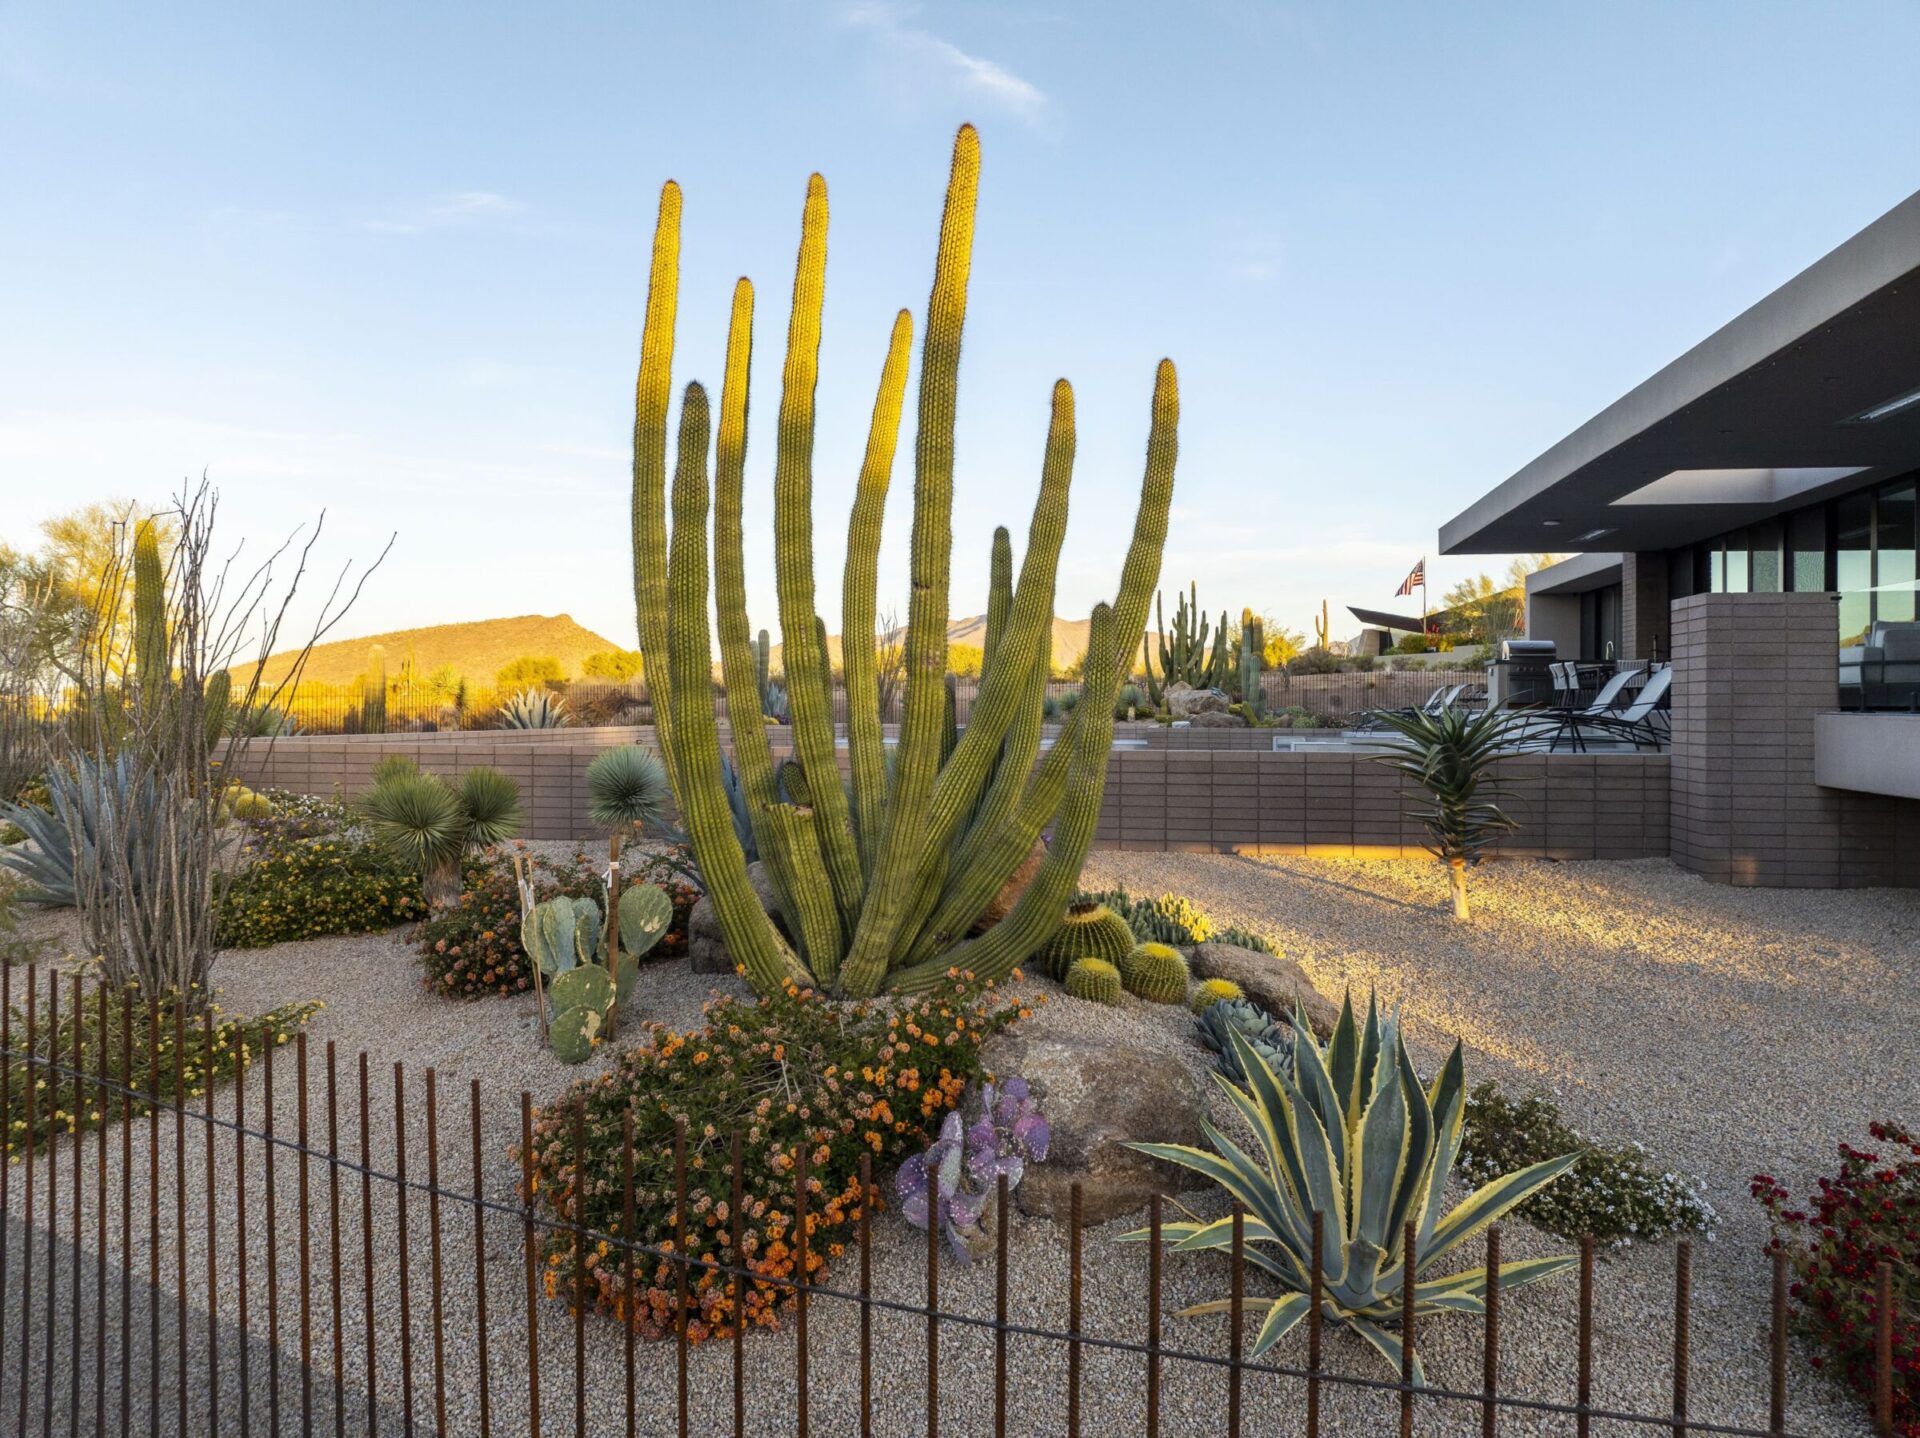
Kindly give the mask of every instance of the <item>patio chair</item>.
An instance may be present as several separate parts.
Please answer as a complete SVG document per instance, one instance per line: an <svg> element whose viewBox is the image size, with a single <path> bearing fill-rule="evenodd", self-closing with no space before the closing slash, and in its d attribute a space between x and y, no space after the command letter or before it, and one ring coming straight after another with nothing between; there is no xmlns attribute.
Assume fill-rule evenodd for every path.
<svg viewBox="0 0 1920 1438"><path fill-rule="evenodd" d="M1562 738L1571 738L1574 749L1584 751L1585 743L1579 729L1581 722L1601 721L1617 717L1622 709L1621 698L1629 685L1646 677L1645 666L1635 666L1617 672L1602 685L1591 702L1584 707L1568 710L1555 717L1553 735L1548 744L1549 751L1555 751Z"/></svg>
<svg viewBox="0 0 1920 1438"><path fill-rule="evenodd" d="M1388 714L1424 714L1430 716L1439 714L1455 702L1466 684L1438 686L1420 705L1393 707L1368 710L1360 722L1351 727L1356 732L1369 731L1384 727L1381 716Z"/></svg>
<svg viewBox="0 0 1920 1438"><path fill-rule="evenodd" d="M1589 717L1577 715L1572 717L1572 725L1580 747L1584 747L1584 730L1595 730L1605 736L1628 741L1636 748L1649 747L1656 749L1663 747L1670 734L1670 718L1664 705L1670 690L1672 678L1671 665L1652 671L1632 702L1612 714Z"/></svg>
<svg viewBox="0 0 1920 1438"><path fill-rule="evenodd" d="M1920 623L1908 622L1876 622L1865 644L1840 649L1838 678L1843 706L1865 709L1920 709Z"/></svg>

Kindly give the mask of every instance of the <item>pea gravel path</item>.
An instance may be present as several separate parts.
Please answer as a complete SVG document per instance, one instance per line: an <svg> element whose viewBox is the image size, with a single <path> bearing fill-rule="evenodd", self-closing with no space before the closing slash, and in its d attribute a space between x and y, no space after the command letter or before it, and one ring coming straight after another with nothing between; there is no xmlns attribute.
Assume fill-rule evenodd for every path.
<svg viewBox="0 0 1920 1438"><path fill-rule="evenodd" d="M1704 1178L1725 1227L1695 1258L1694 1414L1720 1421L1764 1425L1764 1274L1755 1255L1764 1231L1744 1193L1747 1175L1765 1167L1799 1190L1874 1115L1920 1117L1918 894L1742 892L1706 886L1662 864L1494 865L1475 879L1479 922L1465 929L1446 918L1440 874L1422 864L1098 853L1087 883L1186 893L1217 918L1266 932L1332 997L1349 983L1405 1005L1419 1060L1431 1063L1457 1033L1470 1045L1470 1075L1552 1086L1576 1125L1611 1139L1637 1139L1671 1165ZM357 1053L368 1051L372 1091L369 1143L376 1166L392 1167L394 1063L406 1065L409 1174L424 1174L423 1069L440 1075L442 1185L471 1184L468 1081L482 1081L482 1185L490 1200L511 1205L520 1089L542 1103L593 1066L565 1071L545 1057L523 1005L504 999L452 1004L421 992L409 948L391 934L228 953L217 971L225 1005L248 1013L301 997L326 1000L309 1033L318 1132L324 1108L317 1082L328 1040L340 1050L343 1152L357 1152ZM471 1292L472 1215L448 1202L445 1216L447 1431L476 1433L483 1375L495 1433L527 1432L526 1314L519 1225L504 1213L487 1215L489 1364L480 1369ZM392 1187L373 1186L375 1371L369 1384L361 1284L359 1175L341 1174L345 1431L366 1431L369 1387L382 1433L403 1425L396 1207ZM1597 1402L1657 1414L1667 1408L1672 1246L1661 1244L1606 1263L1599 1278ZM1510 1296L1503 1381L1511 1391L1553 1400L1571 1397L1574 1308L1570 1283ZM1125 1220L1085 1235L1085 1331L1136 1340L1143 1324L1145 1251L1113 1242ZM850 1306L818 1299L809 1332L813 1432L857 1433L856 1322ZM915 1317L874 1315L876 1433L924 1432L924 1327ZM205 1133L187 1125L188 1432L207 1432ZM1058 1330L1067 1324L1067 1250L1060 1229L1021 1219L1014 1231L1013 1319ZM940 1341L942 1432L990 1433L991 1336L949 1324ZM215 1159L219 1222L215 1293L224 1427L239 1408L232 1142L223 1134ZM435 1407L427 1202L412 1194L406 1222L415 1423L431 1432ZM1013 1433L1061 1433L1065 1346L1012 1338ZM1141 1433L1142 1367L1135 1357L1086 1350L1082 1420L1087 1432ZM1102 1025L1115 1039L1198 1065L1175 1009L1091 1009L1060 996L1034 1022ZM747 1432L792 1432L792 1332L749 1338ZM331 1290L323 1274L330 1209L323 1165L313 1169L315 1430L332 1431ZM248 1151L250 1379L262 1418L268 1383L261 1148ZM548 1432L574 1431L573 1324L558 1304L539 1303L542 1397ZM586 1324L588 1432L625 1432L623 1350L611 1323ZM1224 1432L1225 1380L1217 1371L1169 1365L1163 1433ZM298 1348L297 1165L283 1151L277 1169L280 1343ZM875 1291L910 1304L924 1301L922 1237L888 1215L875 1228ZM638 1433L676 1432L675 1355L671 1344L638 1349ZM1422 1342L1434 1382L1477 1389L1481 1365L1476 1324L1437 1324ZM730 1431L729 1354L713 1346L692 1353L692 1431ZM643 1001L649 1016L684 1026L717 985L671 963L648 968ZM1865 1433L1854 1405L1798 1371L1792 1426L1806 1433ZM1300 1385L1248 1378L1249 1433L1298 1431ZM1326 1433L1392 1432L1392 1401L1357 1391L1329 1391ZM161 1433L174 1431L175 1251L162 1237ZM1226 1291L1222 1265L1168 1257L1168 1309ZM992 1314L992 1272L944 1268L939 1301L949 1313ZM1417 1433L1478 1433L1478 1411L1421 1401ZM1223 1354L1220 1321L1168 1319L1168 1343ZM63 1421L69 1386L64 1317L51 1375L34 1362L35 1417L48 1379ZM290 1050L277 1057L276 1125L291 1134L297 1121ZM1371 1351L1334 1336L1330 1364L1380 1377ZM16 1265L0 1374L14 1372L22 1318ZM1510 1413L1502 1433L1571 1433L1568 1421ZM169 1217L175 1189L169 1117L162 1125L159 1192ZM1564 1245L1515 1225L1509 1254L1556 1252ZM147 1210L147 1157L138 1143L129 1182L136 1215ZM257 1065L244 1084L249 1123L261 1120L264 1077ZM94 1271L83 1256L82 1330L91 1345ZM91 1420L92 1348L82 1349L81 1429ZM108 1129L109 1192L119 1193L118 1130ZM61 1146L62 1255L72 1151ZM277 1370L283 1407L297 1394L297 1368ZM138 1274L150 1261L143 1232L127 1246ZM17 1394L0 1390L0 1430L12 1422ZM44 1323L44 1250L31 1324ZM19 1166L10 1173L12 1223L23 1199ZM107 1375L108 1412L117 1426L117 1369ZM858 1271L851 1252L833 1278L850 1286ZM99 1144L89 1136L82 1155L90 1181ZM62 1257L58 1312L74 1286ZM1279 1360L1304 1362L1304 1342L1289 1342ZM36 923L59 940L69 933L56 916ZM232 1086L215 1094L221 1114L232 1115ZM131 1304L142 1327L146 1299L136 1283ZM148 1397L133 1395L136 1430Z"/></svg>

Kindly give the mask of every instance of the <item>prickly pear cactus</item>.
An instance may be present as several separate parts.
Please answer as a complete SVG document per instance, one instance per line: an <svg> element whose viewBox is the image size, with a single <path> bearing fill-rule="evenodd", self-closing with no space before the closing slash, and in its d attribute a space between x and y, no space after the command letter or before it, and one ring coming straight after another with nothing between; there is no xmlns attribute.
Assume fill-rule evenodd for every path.
<svg viewBox="0 0 1920 1438"><path fill-rule="evenodd" d="M630 887L621 895L618 905L618 915L622 947L625 953L637 959L650 951L668 931L673 917L672 901L665 891L656 885L644 884Z"/></svg>
<svg viewBox="0 0 1920 1438"><path fill-rule="evenodd" d="M549 1024L549 1043L554 1054L562 1063L575 1064L586 1061L592 1054L594 1042L604 1023L603 1012L576 1006L556 1013Z"/></svg>

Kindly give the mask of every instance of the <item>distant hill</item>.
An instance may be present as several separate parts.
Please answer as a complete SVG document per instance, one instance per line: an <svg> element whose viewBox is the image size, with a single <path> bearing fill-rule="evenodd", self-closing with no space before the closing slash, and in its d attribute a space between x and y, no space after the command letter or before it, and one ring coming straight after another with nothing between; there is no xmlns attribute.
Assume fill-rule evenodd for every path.
<svg viewBox="0 0 1920 1438"><path fill-rule="evenodd" d="M529 615L424 627L324 643L313 649L302 678L315 684L348 684L368 669L371 649L382 646L389 675L395 675L409 658L422 676L449 664L473 685L491 685L498 670L519 656L550 656L558 661L568 678L577 677L586 655L623 646L578 624L568 614L553 616ZM267 662L266 682L274 683L284 676L296 656L290 653L272 656Z"/></svg>
<svg viewBox="0 0 1920 1438"><path fill-rule="evenodd" d="M1074 663L1083 656L1088 644L1090 619L1067 620L1056 617L1052 622L1052 666L1059 667ZM947 630L948 644L965 644L985 649L986 615L950 619ZM842 656L840 635L830 635L827 642L832 662L839 666ZM777 642L772 649L773 668L781 668L781 647ZM904 639L904 627L887 636L894 639Z"/></svg>

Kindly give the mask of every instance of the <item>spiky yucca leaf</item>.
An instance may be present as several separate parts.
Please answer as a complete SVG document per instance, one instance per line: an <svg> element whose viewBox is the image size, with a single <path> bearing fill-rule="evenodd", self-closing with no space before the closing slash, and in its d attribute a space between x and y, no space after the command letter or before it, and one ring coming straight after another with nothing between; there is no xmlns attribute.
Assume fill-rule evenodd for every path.
<svg viewBox="0 0 1920 1438"><path fill-rule="evenodd" d="M371 789L362 804L373 837L401 862L424 873L458 862L465 848L468 829L466 816L458 796L436 775L415 771L394 774Z"/></svg>
<svg viewBox="0 0 1920 1438"><path fill-rule="evenodd" d="M621 830L637 824L652 824L662 819L671 792L667 768L657 755L638 746L626 745L604 751L588 764L586 771L590 819L597 827Z"/></svg>
<svg viewBox="0 0 1920 1438"><path fill-rule="evenodd" d="M1433 1265L1570 1168L1579 1155L1569 1154L1499 1178L1443 1214L1444 1192L1458 1147L1465 1076L1458 1044L1430 1089L1419 1084L1397 1020L1371 1004L1364 1026L1356 1022L1349 996L1333 1036L1322 1046L1300 1014L1295 1017L1291 1072L1276 1068L1237 1030L1227 1034L1246 1084L1214 1077L1255 1138L1256 1157L1206 1122L1201 1126L1212 1152L1185 1145L1137 1143L1130 1147L1208 1177L1247 1211L1243 1229L1247 1260L1277 1281L1280 1293L1244 1301L1264 1314L1251 1353L1260 1357L1305 1316L1310 1283L1312 1215L1323 1214L1321 1264L1326 1316L1367 1340L1398 1369L1401 1357L1398 1321L1405 1265L1413 1263L1415 1313L1485 1312L1486 1270L1421 1278ZM1162 1240L1182 1252L1231 1248L1231 1219L1163 1225ZM1501 1287L1509 1290L1551 1277L1576 1261L1564 1256L1501 1264ZM1188 1315L1230 1311L1228 1299L1185 1310ZM1414 1253L1406 1252L1405 1227L1416 1226ZM1150 1238L1148 1229L1124 1235L1130 1242ZM1415 1383L1425 1383L1416 1354Z"/></svg>
<svg viewBox="0 0 1920 1438"><path fill-rule="evenodd" d="M484 848L502 842L518 832L522 816L518 786L511 778L498 770L487 766L480 766L466 772L461 779L457 797L465 812L467 821L467 844Z"/></svg>

